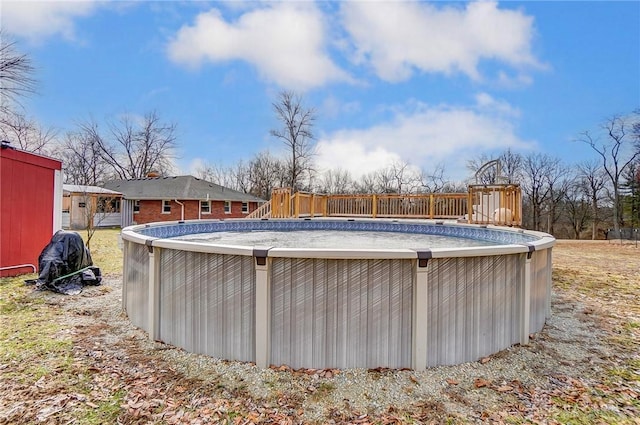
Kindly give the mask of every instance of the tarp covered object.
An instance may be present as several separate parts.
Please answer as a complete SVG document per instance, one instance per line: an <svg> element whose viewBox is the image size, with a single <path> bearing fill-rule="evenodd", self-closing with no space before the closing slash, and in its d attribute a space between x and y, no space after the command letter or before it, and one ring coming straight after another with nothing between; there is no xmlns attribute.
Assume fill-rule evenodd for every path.
<svg viewBox="0 0 640 425"><path fill-rule="evenodd" d="M51 240L41 253L38 260L39 270L38 280L27 283L35 283L38 290L48 290L70 295L80 293L84 285L100 285L102 279L100 269L93 266L91 254L78 233L69 231L59 230L53 236Z"/></svg>

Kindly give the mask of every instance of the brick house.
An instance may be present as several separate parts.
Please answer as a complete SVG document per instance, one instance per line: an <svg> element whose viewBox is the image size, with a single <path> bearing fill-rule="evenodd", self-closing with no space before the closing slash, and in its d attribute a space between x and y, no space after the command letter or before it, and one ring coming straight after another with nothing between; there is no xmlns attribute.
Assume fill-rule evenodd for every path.
<svg viewBox="0 0 640 425"><path fill-rule="evenodd" d="M130 180L117 180L106 182L103 187L123 194L121 206L122 227L134 224L142 224L151 222L206 219L244 218L266 201L260 198L224 187L189 175L184 176L152 177Z"/></svg>

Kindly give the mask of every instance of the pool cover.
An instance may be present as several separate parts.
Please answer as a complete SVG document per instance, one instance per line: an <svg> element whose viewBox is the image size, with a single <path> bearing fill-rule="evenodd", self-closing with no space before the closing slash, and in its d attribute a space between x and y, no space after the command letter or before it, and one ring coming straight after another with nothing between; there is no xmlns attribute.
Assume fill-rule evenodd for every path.
<svg viewBox="0 0 640 425"><path fill-rule="evenodd" d="M99 267L94 267L89 249L85 245L80 235L74 232L60 230L53 235L51 240L41 253L38 260L39 270L39 275L37 280L26 281L36 285L37 290L49 290L60 293L71 295L80 293L85 285L100 285L102 280Z"/></svg>

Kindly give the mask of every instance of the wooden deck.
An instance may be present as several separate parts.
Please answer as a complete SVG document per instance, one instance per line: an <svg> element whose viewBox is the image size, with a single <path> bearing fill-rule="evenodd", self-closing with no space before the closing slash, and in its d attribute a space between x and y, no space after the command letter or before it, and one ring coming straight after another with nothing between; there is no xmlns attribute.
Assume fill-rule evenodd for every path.
<svg viewBox="0 0 640 425"><path fill-rule="evenodd" d="M488 224L514 226L521 226L522 197L519 185L511 184L496 184L494 185L470 185L467 193L390 194L320 194L305 192L293 192L287 188L280 188L273 191L271 201L264 205L246 218L289 218L312 217L355 217L388 218L443 219L454 219L475 224Z"/></svg>

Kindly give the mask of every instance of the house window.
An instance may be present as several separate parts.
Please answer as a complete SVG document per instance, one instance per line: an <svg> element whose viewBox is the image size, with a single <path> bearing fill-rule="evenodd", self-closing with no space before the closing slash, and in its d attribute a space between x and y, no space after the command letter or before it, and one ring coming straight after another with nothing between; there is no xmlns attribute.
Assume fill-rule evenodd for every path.
<svg viewBox="0 0 640 425"><path fill-rule="evenodd" d="M249 203L247 202L242 202L242 213L246 213L245 214L249 212Z"/></svg>
<svg viewBox="0 0 640 425"><path fill-rule="evenodd" d="M162 211L163 214L169 214L171 211L171 201L169 200L163 200Z"/></svg>
<svg viewBox="0 0 640 425"><path fill-rule="evenodd" d="M211 206L210 201L201 201L200 204L200 210L202 214L210 214L211 210Z"/></svg>
<svg viewBox="0 0 640 425"><path fill-rule="evenodd" d="M225 214L230 214L231 212L231 201L224 201L224 210Z"/></svg>
<svg viewBox="0 0 640 425"><path fill-rule="evenodd" d="M133 203L133 213L135 214L139 213L140 209L140 200L134 200Z"/></svg>
<svg viewBox="0 0 640 425"><path fill-rule="evenodd" d="M97 213L120 213L120 199L118 198L103 197L99 197L97 203Z"/></svg>

